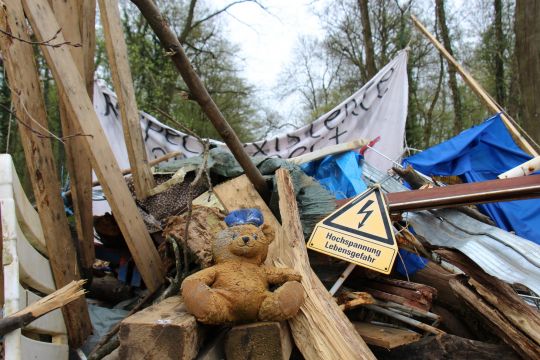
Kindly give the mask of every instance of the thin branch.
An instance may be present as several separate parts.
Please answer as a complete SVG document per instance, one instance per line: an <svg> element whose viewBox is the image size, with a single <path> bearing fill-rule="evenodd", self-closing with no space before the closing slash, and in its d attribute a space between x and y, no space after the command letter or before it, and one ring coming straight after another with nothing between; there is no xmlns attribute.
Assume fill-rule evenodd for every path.
<svg viewBox="0 0 540 360"><path fill-rule="evenodd" d="M75 44L69 41L65 41L60 43L52 44L51 45L51 41L56 40L62 29L61 28L57 30L57 31L51 38L45 41L29 41L22 38L18 37L7 31L2 29L0 29L0 33L1 33L9 37L22 42L25 43L32 45L40 45L47 46L55 48L66 45L68 46L79 47L83 46L79 43L75 43Z"/></svg>

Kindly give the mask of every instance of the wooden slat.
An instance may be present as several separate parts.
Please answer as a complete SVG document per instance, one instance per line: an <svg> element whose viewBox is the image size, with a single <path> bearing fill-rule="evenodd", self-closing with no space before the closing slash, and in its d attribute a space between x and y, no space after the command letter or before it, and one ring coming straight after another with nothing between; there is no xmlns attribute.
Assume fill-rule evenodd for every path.
<svg viewBox="0 0 540 360"><path fill-rule="evenodd" d="M28 338L21 334L21 359L47 359L64 360L68 360L69 356L69 352L68 345L62 344L50 343L38 341Z"/></svg>
<svg viewBox="0 0 540 360"><path fill-rule="evenodd" d="M228 211L243 207L258 207L263 213L265 222L274 228L276 232L276 238L270 245L267 263L277 266L293 268L302 275L302 284L307 294L305 302L296 316L288 321L296 344L306 359L375 359L368 347L355 330L353 326L313 271L310 266L301 226L299 222L293 190L289 180L283 178L284 174L278 169L278 189L280 193L280 211L283 221L283 228L246 177L242 176L222 184L214 188L215 194Z"/></svg>
<svg viewBox="0 0 540 360"><path fill-rule="evenodd" d="M48 251L56 286L60 287L80 278L77 263L76 253L64 209L64 205L59 193L60 185L57 175L50 140L38 136L27 128L21 125L20 132L26 159ZM46 114L33 47L20 41L14 41L6 35L1 35L0 42L4 63L12 92L13 100L18 119L38 130L37 121L42 127L47 128ZM91 326L85 300L82 298L62 308L72 346L80 346L91 330ZM4 0L4 5L0 10L0 28L8 29L18 37L29 40L28 30L24 27L25 21L20 1L16 0Z"/></svg>
<svg viewBox="0 0 540 360"><path fill-rule="evenodd" d="M146 148L143 140L133 83L128 60L128 55L119 13L117 0L99 0L100 16L103 27L107 52L114 85L118 99L123 127L125 142L132 171L135 190L138 199L143 200L150 194L150 190L156 185L148 163Z"/></svg>
<svg viewBox="0 0 540 360"><path fill-rule="evenodd" d="M41 45L41 48L52 71L58 86L64 90L70 115L76 120L80 131L84 134L85 143L91 156L92 166L100 180L102 187L131 253L147 287L151 290L155 290L163 281L163 271L158 253L150 237L133 199L123 178L110 146L107 141L91 102L88 96L82 79L66 46L54 47ZM25 12L39 41L50 39L60 28L46 0L23 0ZM57 42L63 42L65 37L60 33L57 38Z"/></svg>
<svg viewBox="0 0 540 360"><path fill-rule="evenodd" d="M86 83L86 88L91 101L93 97L94 85L94 74L95 66L94 59L96 43L95 27L96 13L96 0L78 0L82 1L82 5L80 26L80 30L82 42L84 69L84 75L83 77Z"/></svg>
<svg viewBox="0 0 540 360"><path fill-rule="evenodd" d="M421 338L420 334L410 330L393 328L369 323L355 322L354 325L356 330L369 345L374 345L388 349L392 349L396 347L414 342Z"/></svg>
<svg viewBox="0 0 540 360"><path fill-rule="evenodd" d="M78 135L65 140L66 162L70 178L71 191L78 242L78 252L81 268L84 273L89 273L95 259L92 208L92 170L88 155L84 146L84 139ZM78 0L49 0L57 18L66 40L76 44L81 44L82 40L80 29L82 20L82 3ZM66 96L60 93L60 113L63 136L71 136L78 133L75 120L68 115L67 106L65 102ZM69 47L78 70L81 75L85 77L83 47Z"/></svg>

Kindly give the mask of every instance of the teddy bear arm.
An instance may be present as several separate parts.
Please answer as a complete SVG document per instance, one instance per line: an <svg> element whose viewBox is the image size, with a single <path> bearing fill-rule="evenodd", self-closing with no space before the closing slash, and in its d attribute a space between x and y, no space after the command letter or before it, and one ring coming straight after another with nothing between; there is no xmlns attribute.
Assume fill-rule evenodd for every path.
<svg viewBox="0 0 540 360"><path fill-rule="evenodd" d="M184 281L184 283L203 283L208 286L211 286L214 282L216 278L217 272L215 268L216 267L211 267L204 269L197 272L187 277Z"/></svg>
<svg viewBox="0 0 540 360"><path fill-rule="evenodd" d="M276 285L280 285L285 283L289 281L301 281L302 276L295 271L295 270L287 268L283 268L269 267L264 267L267 276L267 280L269 284Z"/></svg>

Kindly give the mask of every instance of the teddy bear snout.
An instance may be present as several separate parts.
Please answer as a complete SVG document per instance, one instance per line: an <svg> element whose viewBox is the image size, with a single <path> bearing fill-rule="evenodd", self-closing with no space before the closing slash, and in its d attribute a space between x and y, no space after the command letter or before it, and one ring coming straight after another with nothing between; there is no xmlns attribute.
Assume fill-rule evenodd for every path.
<svg viewBox="0 0 540 360"><path fill-rule="evenodd" d="M242 239L245 245L246 244L249 242L250 238L249 236L243 236Z"/></svg>

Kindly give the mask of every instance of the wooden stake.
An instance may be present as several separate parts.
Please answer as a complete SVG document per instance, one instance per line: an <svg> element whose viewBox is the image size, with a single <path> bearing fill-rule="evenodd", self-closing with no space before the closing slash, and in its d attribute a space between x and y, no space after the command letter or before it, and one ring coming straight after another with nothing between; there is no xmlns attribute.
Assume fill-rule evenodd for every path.
<svg viewBox="0 0 540 360"><path fill-rule="evenodd" d="M287 266L293 268L302 275L302 284L306 292L306 299L297 316L288 321L296 344L306 359L374 359L374 356L314 272L310 266L293 190L287 170L279 169L276 174L280 199L280 211L283 221L283 227L277 220L246 177L242 176L213 188L214 192L226 209L231 210L243 207L258 207L262 212L266 223L273 227L276 232L276 238L270 245L267 262L276 266Z"/></svg>
<svg viewBox="0 0 540 360"><path fill-rule="evenodd" d="M439 41L419 22L417 18L412 15L411 16L413 23L421 33L427 37L430 41L441 53L447 60L451 64L454 66L465 82L471 89L475 93L479 96L482 102L487 106L489 110L495 113L499 113L502 109L496 104L488 94L476 80L453 58ZM538 156L537 152L519 132L511 121L503 114L501 114L501 118L510 132L514 135L521 147L530 154L534 156Z"/></svg>
<svg viewBox="0 0 540 360"><path fill-rule="evenodd" d="M62 200L59 193L60 185L57 175L50 139L37 136L33 131L24 126L20 126L21 139L31 180L51 266L56 285L60 287L80 278L75 247L72 240ZM35 56L32 46L2 34L0 44L18 119L41 133L47 130L47 120L38 71L34 60ZM80 299L62 309L71 346L80 346L91 331L91 325L85 301ZM30 41L27 30L24 26L25 20L21 3L17 0L6 0L0 10L0 28L9 29L14 36Z"/></svg>
<svg viewBox="0 0 540 360"><path fill-rule="evenodd" d="M105 194L132 255L147 287L152 291L163 282L163 271L160 258L124 180L109 144L106 139L85 88L84 83L66 46L53 47L46 45L40 45L45 58L52 71L57 84L66 96L69 113L76 121L79 130L83 135L88 152L91 156L92 166L101 182ZM42 42L53 37L60 27L56 20L47 0L23 0L23 5L37 39ZM55 40L61 43L65 40L61 31Z"/></svg>
<svg viewBox="0 0 540 360"><path fill-rule="evenodd" d="M146 148L143 140L140 122L140 117L136 102L134 88L128 60L128 54L121 23L117 0L99 0L100 16L103 27L107 52L114 85L117 95L123 127L125 143L133 176L133 181L136 195L139 200L145 200L149 195L151 189L156 185L148 163Z"/></svg>
<svg viewBox="0 0 540 360"><path fill-rule="evenodd" d="M78 256L83 276L87 277L91 276L92 268L95 258L93 225L92 206L92 191L91 187L92 177L92 170L88 155L84 146L84 139L78 135L65 140L66 162L70 180L72 199L78 242ZM52 7L61 27L66 35L66 40L76 44L81 44L82 38L80 29L83 21L82 4L77 0L51 0ZM73 119L69 117L65 102L65 96L60 93L60 113L63 137L68 137L77 134L76 126ZM86 76L83 48L71 46L70 50L78 70L82 77Z"/></svg>
<svg viewBox="0 0 540 360"><path fill-rule="evenodd" d="M217 106L209 94L204 85L194 70L181 45L176 34L171 29L168 25L168 23L152 0L131 0L139 9L154 31L190 90L195 98L234 156L244 170L246 175L254 185L258 193L266 200L269 196L269 191L265 181L257 167L252 163L237 135L227 122Z"/></svg>

